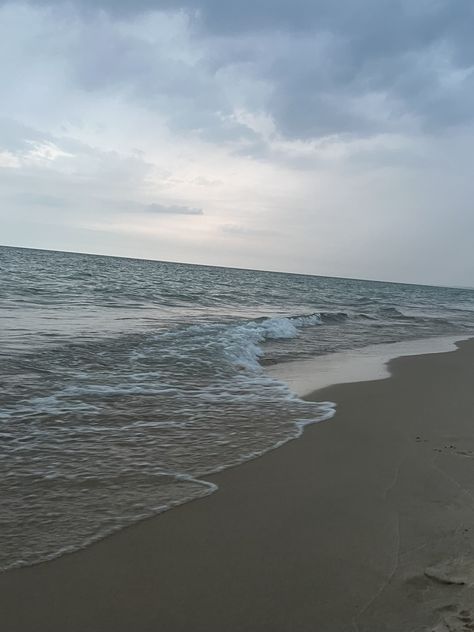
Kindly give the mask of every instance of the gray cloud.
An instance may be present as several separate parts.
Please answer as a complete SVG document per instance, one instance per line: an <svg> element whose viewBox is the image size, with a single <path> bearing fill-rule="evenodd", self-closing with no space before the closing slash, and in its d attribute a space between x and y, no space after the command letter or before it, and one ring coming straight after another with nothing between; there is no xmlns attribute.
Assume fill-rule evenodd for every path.
<svg viewBox="0 0 474 632"><path fill-rule="evenodd" d="M89 22L87 48L78 40L78 47L69 51L69 61L76 80L87 90L101 90L120 85L130 96L166 111L170 125L176 129L193 129L212 139L253 141L250 130L220 115L232 112L235 103L229 100L218 78L229 72L266 84L268 88L264 96L253 94L251 85L240 97L243 103L267 111L274 119L280 132L288 138L312 138L339 133L362 135L398 129L411 121L427 130L461 124L474 118L474 74L468 71L474 64L474 42L471 31L474 15L474 4L469 0L422 0L348 0L341 2L326 0L242 0L238 4L217 0L74 0L74 7L91 13L101 10L118 19L152 11L188 11L194 44L203 46L198 62L180 59L137 37L118 32L100 22L98 28ZM42 0L32 4L69 6L59 0ZM373 106L378 97L380 106Z"/></svg>
<svg viewBox="0 0 474 632"><path fill-rule="evenodd" d="M356 40L362 29L371 36L371 41L360 45L374 49L374 42L381 48L396 47L407 42L417 42L429 40L441 30L449 30L452 24L463 25L466 37L469 33L469 25L464 22L465 18L473 15L470 0L463 0L453 3L448 0L420 0L416 5L408 0L346 0L336 3L331 0L286 0L242 0L238 3L227 3L220 0L73 0L73 4L79 9L91 11L104 10L116 16L128 16L151 11L172 11L187 10L196 15L209 31L220 33L257 31L274 28L301 31L311 30L316 26L324 29L351 30ZM71 0L30 0L31 5L54 5L67 4Z"/></svg>
<svg viewBox="0 0 474 632"><path fill-rule="evenodd" d="M144 211L155 214L185 215L204 215L203 210L199 208L194 208L185 206L169 205L164 205L156 203L152 203L144 206Z"/></svg>

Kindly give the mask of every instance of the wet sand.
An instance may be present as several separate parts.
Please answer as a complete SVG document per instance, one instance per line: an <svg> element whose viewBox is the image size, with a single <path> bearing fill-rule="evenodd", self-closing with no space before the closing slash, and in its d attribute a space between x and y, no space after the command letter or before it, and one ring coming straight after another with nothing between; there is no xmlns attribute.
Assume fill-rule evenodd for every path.
<svg viewBox="0 0 474 632"><path fill-rule="evenodd" d="M337 402L336 417L306 429L303 437L258 459L209 478L220 486L215 495L183 506L129 528L86 549L45 564L0 574L0 630L6 632L180 632L299 632L396 632L474 630L474 340L460 343L458 352L400 358L391 362L392 377L384 380L328 387L312 397Z"/></svg>

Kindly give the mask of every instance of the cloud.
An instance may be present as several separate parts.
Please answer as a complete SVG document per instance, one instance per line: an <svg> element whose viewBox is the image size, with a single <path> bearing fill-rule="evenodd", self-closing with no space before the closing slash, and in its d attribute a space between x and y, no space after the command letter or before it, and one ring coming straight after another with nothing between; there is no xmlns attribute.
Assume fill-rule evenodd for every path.
<svg viewBox="0 0 474 632"><path fill-rule="evenodd" d="M82 89L101 93L112 89L151 108L158 108L172 128L192 130L214 140L245 141L249 146L256 141L255 131L230 116L237 107L263 111L275 121L277 132L288 138L318 138L334 134L366 135L395 131L410 125L433 131L474 119L474 46L470 26L474 18L474 4L469 0L420 0L371 0L334 2L329 0L243 0L237 4L211 0L138 0L72 0L77 13L71 12L69 1L47 0L32 5L54 7L59 11L57 45L72 79ZM66 24L73 35L70 41L58 32Z"/></svg>
<svg viewBox="0 0 474 632"><path fill-rule="evenodd" d="M122 200L145 195L146 181L152 170L151 165L140 156L126 152L121 153L94 146L70 137L53 134L20 124L13 119L0 119L0 201L8 213L17 207L22 215L30 209L36 220L42 218L63 221L74 211L78 217L99 213L121 212Z"/></svg>
<svg viewBox="0 0 474 632"><path fill-rule="evenodd" d="M0 146L2 150L14 153L22 150L26 151L33 142L47 142L51 140L50 135L39 131L21 123L13 118L4 117L0 117Z"/></svg>
<svg viewBox="0 0 474 632"><path fill-rule="evenodd" d="M164 205L156 203L151 203L144 207L145 211L150 213L157 214L184 215L203 215L203 210L199 208L193 208L184 206L170 205Z"/></svg>
<svg viewBox="0 0 474 632"><path fill-rule="evenodd" d="M67 198L61 198L56 196L39 194L38 193L25 191L18 193L15 197L16 202L23 206L37 206L49 208L65 208L70 204L70 200Z"/></svg>
<svg viewBox="0 0 474 632"><path fill-rule="evenodd" d="M219 227L221 231L230 235L240 237L256 237L273 236L279 233L269 229L263 229L247 226L235 224L226 224Z"/></svg>

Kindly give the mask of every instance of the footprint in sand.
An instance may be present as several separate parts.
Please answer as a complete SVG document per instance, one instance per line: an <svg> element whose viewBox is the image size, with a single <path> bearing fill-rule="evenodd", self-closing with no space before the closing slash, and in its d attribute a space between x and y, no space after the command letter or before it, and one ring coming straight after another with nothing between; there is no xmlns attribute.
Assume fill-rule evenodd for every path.
<svg viewBox="0 0 474 632"><path fill-rule="evenodd" d="M462 609L456 612L443 615L442 620L433 628L431 628L430 632L466 632L474 630L474 619L470 610ZM448 610L452 608L450 607L445 609Z"/></svg>
<svg viewBox="0 0 474 632"><path fill-rule="evenodd" d="M474 585L474 560L471 558L460 557L440 562L425 569L424 575L432 580L442 584L461 585Z"/></svg>
<svg viewBox="0 0 474 632"><path fill-rule="evenodd" d="M474 452L470 450L463 450L457 449L457 446L453 445L446 445L442 448L433 448L433 451L440 453L448 454L453 455L470 458L474 458Z"/></svg>
<svg viewBox="0 0 474 632"><path fill-rule="evenodd" d="M425 576L431 580L444 585L463 586L474 586L474 560L462 556L445 561L429 567L425 571ZM474 631L474 615L470 610L461 608L453 604L441 609L442 617L435 627L431 628L430 632L463 632Z"/></svg>

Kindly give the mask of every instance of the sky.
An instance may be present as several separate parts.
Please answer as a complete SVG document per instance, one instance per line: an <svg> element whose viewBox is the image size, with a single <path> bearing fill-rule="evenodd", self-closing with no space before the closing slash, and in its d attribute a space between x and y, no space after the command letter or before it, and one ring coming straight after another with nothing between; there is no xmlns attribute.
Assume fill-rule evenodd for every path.
<svg viewBox="0 0 474 632"><path fill-rule="evenodd" d="M0 244L324 275L452 285L474 286L474 37L474 3L470 0L281 0L41 0L0 2Z"/></svg>

